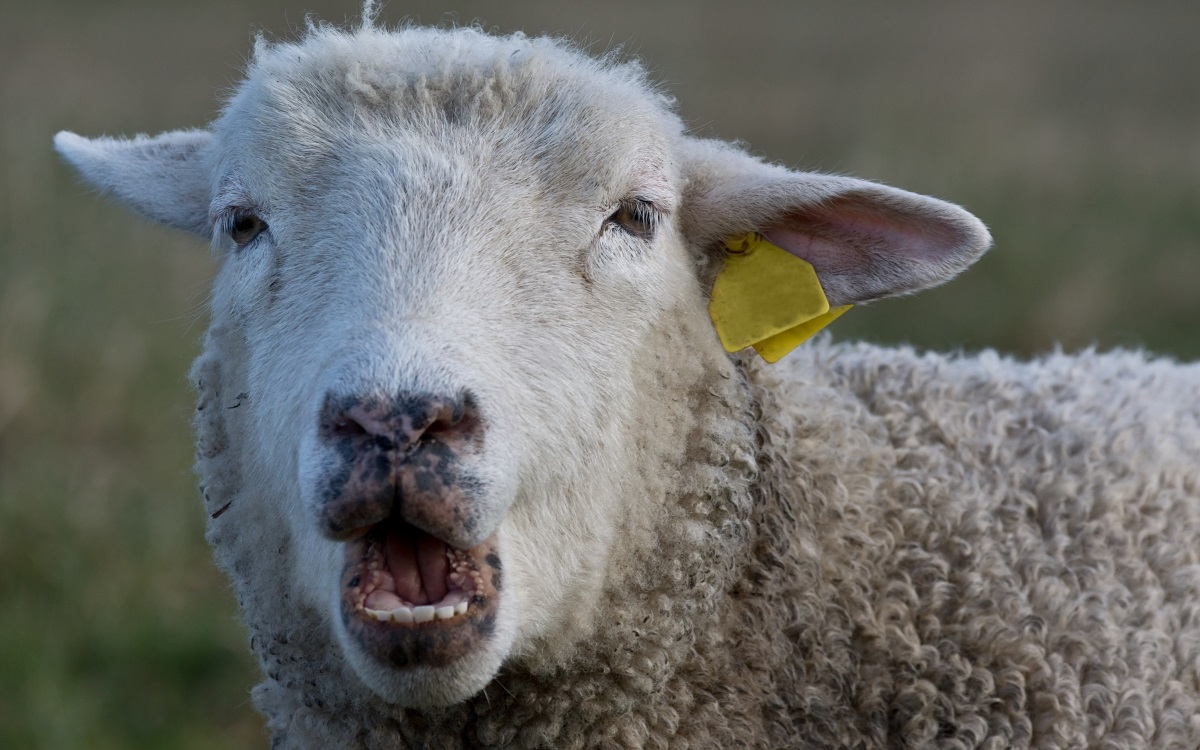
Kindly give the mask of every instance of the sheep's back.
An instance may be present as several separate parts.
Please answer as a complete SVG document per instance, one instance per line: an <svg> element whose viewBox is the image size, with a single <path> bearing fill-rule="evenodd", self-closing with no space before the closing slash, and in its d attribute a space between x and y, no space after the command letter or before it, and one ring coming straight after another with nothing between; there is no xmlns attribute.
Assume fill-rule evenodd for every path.
<svg viewBox="0 0 1200 750"><path fill-rule="evenodd" d="M1200 369L1129 352L1060 354L1022 363L990 353L951 357L863 345L835 346L819 341L777 373L759 373L787 407L764 403L767 448L792 479L782 502L800 507L799 556L811 548L819 558L823 606L818 647L796 638L802 676L787 687L804 695L807 680L841 694L830 700L829 739L838 743L919 747L1200 747L1200 475L1193 457L1200 455ZM820 702L793 708L792 722L820 732ZM780 586L774 594L784 600L814 595Z"/></svg>

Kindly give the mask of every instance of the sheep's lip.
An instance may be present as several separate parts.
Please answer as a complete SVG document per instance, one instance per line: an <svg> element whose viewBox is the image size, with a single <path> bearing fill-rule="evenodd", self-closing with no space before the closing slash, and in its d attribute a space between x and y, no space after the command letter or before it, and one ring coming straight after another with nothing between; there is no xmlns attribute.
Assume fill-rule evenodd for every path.
<svg viewBox="0 0 1200 750"><path fill-rule="evenodd" d="M347 635L365 652L383 663L399 668L422 666L445 666L472 655L494 635L502 570L494 536L472 548L462 551L404 523L384 522L373 527L365 534L345 543L345 557L341 590L341 614ZM446 570L460 572L458 591L449 590L435 601L429 595L380 597L376 584L381 572L403 576L408 565L418 563L414 558L397 560L386 551L406 541L421 545L429 558L428 548L440 546L448 552ZM444 608L448 602L460 611L443 620L445 612L420 622L429 611L417 612L416 607ZM368 605L398 598L399 608L390 612L396 617L388 617L389 610ZM424 558L424 575L429 576L429 560ZM405 608L415 616L411 619L404 613ZM454 588L447 577L447 589ZM406 587L392 587L393 593Z"/></svg>

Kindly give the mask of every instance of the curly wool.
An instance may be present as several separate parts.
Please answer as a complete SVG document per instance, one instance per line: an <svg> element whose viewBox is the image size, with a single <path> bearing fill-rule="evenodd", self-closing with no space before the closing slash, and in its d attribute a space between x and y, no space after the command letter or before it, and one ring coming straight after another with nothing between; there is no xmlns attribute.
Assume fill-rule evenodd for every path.
<svg viewBox="0 0 1200 750"><path fill-rule="evenodd" d="M636 559L615 562L593 635L569 653L520 654L480 695L464 704L436 711L397 710L364 690L330 649L322 615L290 603L283 564L263 582L263 546L250 533L211 536L219 561L233 579L267 680L253 691L280 747L630 747L1192 748L1200 746L1200 478L1192 459L1200 448L1200 369L1129 353L1054 355L1026 364L995 355L947 356L818 340L773 369L737 358L737 377L709 367L686 401L696 413L677 472L668 472L673 500ZM193 372L200 392L198 464L210 513L238 500L241 450L229 421L244 381L216 351L237 339L216 328ZM277 541L281 564L290 553Z"/></svg>
<svg viewBox="0 0 1200 750"><path fill-rule="evenodd" d="M783 559L806 559L821 566L819 594L783 584L765 593L777 632L796 634L781 656L796 677L778 685L780 694L806 696L778 719L798 726L800 738L826 747L1196 747L1200 741L1200 567L1200 480L1192 457L1200 446L1200 370L1131 353L1056 355L1024 364L988 352L973 359L860 346L813 346L768 386L784 406L761 420L765 454L776 456L779 497L805 518L789 530L764 517L757 526ZM752 569L777 570L759 555ZM794 596L808 597L800 607L785 604Z"/></svg>

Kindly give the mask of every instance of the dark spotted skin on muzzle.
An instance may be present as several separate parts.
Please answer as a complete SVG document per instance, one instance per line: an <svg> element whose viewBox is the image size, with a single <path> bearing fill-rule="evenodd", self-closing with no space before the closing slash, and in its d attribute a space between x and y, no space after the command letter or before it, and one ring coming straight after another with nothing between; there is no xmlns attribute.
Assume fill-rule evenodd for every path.
<svg viewBox="0 0 1200 750"><path fill-rule="evenodd" d="M396 474L394 458L386 452L375 450L365 453L339 443L338 452L342 462L340 469L332 476L320 507L320 524L325 534L337 540L388 518L396 502Z"/></svg>
<svg viewBox="0 0 1200 750"><path fill-rule="evenodd" d="M480 497L482 487L475 478L461 471L456 454L450 447L440 443L431 443L428 447L414 454L411 461L397 474L401 509L400 514L403 520L437 537L448 541L458 538L473 538L478 530L479 518L471 499Z"/></svg>
<svg viewBox="0 0 1200 750"><path fill-rule="evenodd" d="M320 438L333 449L341 462L323 491L318 516L323 533L335 539L349 538L386 519L397 518L462 549L478 532L479 514L476 505L484 490L481 482L462 466L462 459L482 448L483 422L472 400L410 395L394 399L327 399L320 418Z"/></svg>

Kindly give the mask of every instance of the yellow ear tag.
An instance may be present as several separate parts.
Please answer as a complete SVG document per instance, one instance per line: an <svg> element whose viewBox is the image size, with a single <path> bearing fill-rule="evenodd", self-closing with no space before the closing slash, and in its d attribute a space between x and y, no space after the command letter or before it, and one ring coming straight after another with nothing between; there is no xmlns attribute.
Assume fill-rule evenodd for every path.
<svg viewBox="0 0 1200 750"><path fill-rule="evenodd" d="M847 305L831 309L813 267L806 261L772 244L756 232L724 243L729 254L713 288L709 308L711 318L726 351L734 352L752 345L766 362L774 363L815 334L851 307Z"/></svg>

